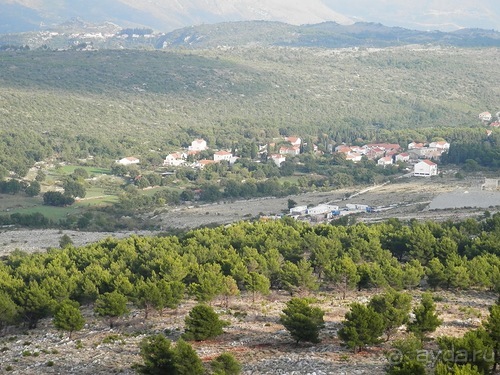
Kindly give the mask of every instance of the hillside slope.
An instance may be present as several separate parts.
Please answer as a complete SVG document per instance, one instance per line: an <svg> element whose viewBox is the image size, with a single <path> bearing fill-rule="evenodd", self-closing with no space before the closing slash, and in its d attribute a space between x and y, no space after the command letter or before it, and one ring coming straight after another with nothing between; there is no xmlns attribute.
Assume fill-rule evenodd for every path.
<svg viewBox="0 0 500 375"><path fill-rule="evenodd" d="M88 52L68 51L60 52L42 51L0 52L0 82L0 129L8 131L34 130L41 133L46 132L93 135L103 139L122 140L143 147L187 144L194 136L204 136L213 144L231 146L232 139L276 137L281 132L317 135L319 131L334 133L340 128L356 129L360 127L399 128L477 124L477 115L484 110L496 113L500 89L494 83L500 80L499 49L398 48L379 50L338 50L253 47L211 51L196 50L181 52L151 51L102 51Z"/></svg>

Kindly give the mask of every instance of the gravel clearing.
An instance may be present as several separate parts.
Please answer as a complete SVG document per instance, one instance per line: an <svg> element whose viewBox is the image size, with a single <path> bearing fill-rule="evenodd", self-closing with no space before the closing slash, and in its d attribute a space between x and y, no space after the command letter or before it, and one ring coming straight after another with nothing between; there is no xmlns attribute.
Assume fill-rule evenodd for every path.
<svg viewBox="0 0 500 375"><path fill-rule="evenodd" d="M2 230L0 233L0 256L6 255L16 249L28 252L33 252L42 251L51 248L59 248L59 241L64 234L70 236L75 246L81 246L99 241L109 237L118 238L124 238L133 234L142 235L154 235L155 232L142 231L132 232L89 232L49 229L37 230L19 229L14 230Z"/></svg>

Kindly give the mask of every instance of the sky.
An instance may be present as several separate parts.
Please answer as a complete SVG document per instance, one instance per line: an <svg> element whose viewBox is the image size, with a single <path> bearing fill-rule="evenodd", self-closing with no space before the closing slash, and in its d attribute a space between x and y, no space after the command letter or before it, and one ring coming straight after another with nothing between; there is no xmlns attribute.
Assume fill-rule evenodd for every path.
<svg viewBox="0 0 500 375"><path fill-rule="evenodd" d="M323 0L325 4L339 12L355 20L361 21L378 22L390 26L401 26L407 28L423 30L438 30L449 31L461 28L479 28L500 30L500 0L353 0L349 1L341 0Z"/></svg>

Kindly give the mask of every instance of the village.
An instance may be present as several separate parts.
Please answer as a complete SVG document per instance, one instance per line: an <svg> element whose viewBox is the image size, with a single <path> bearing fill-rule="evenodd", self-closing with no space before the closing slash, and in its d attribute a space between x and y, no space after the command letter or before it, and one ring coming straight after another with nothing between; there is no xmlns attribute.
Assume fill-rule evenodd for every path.
<svg viewBox="0 0 500 375"><path fill-rule="evenodd" d="M356 164L365 159L376 161L376 168L387 168L393 165L403 166L406 173L399 177L431 177L439 175L437 163L442 154L449 150L450 144L446 141L440 140L428 143L418 142L411 142L403 149L399 144L385 143L374 143L361 146L343 144L331 147L331 153L340 155L348 162ZM395 208L397 204L375 206L355 201L355 196L350 196L306 204L297 204L291 199L289 203L288 212L281 210L271 214L260 215L260 220L275 220L287 216L300 221L306 221L312 223L323 223L349 215L381 212ZM212 159L198 157L202 154L207 156L209 149L206 139L194 139L188 148L168 154L164 160L163 166L168 169L183 167L203 170L207 165L221 163L233 164L240 158L228 150L218 150L214 152ZM278 168L288 159L292 159L301 153L304 148L304 144L299 136L290 136L277 139L273 143L258 146L259 162L266 159L274 162ZM126 165L140 163L138 158L125 158L117 162ZM318 155L324 154L314 144L311 151ZM367 191L379 187L373 186L365 189ZM278 152L267 152L268 148L276 150ZM380 186L384 186L387 182Z"/></svg>

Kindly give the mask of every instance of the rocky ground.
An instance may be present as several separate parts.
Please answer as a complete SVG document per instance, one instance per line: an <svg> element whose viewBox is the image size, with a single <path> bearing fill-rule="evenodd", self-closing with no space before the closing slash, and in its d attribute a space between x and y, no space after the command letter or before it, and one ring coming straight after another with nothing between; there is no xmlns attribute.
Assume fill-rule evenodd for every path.
<svg viewBox="0 0 500 375"><path fill-rule="evenodd" d="M383 352L391 346L386 342L378 347L372 347L356 354L342 346L336 335L350 303L354 301L366 302L371 295L365 293L353 293L344 301L334 292L317 294L317 305L325 310L326 327L322 332L320 344L294 344L288 333L278 321L280 312L289 296L284 293L274 293L253 303L250 297L239 297L230 301L229 310L216 301L213 306L230 325L222 336L214 340L192 344L205 364L223 352L232 352L243 365L243 374L304 374L359 374L382 375L387 362ZM140 361L138 345L143 338L151 334L162 332L175 341L182 333L185 316L194 305L194 301L187 301L175 311L165 311L162 317L155 313L146 322L142 311L133 310L130 314L120 320L114 329L110 329L106 321L94 316L90 308L85 309L87 324L82 331L74 333L71 341L66 332L55 331L50 320L42 320L35 330L27 330L22 327L10 328L0 337L0 351L1 355L0 374L38 375L43 374L133 374L132 364ZM478 326L487 313L487 307L494 303L495 297L489 293L473 292L453 293L443 292L437 308L445 322L434 335L462 335L466 330ZM403 327L396 336L401 336L404 331ZM414 292L416 302L420 292Z"/></svg>

